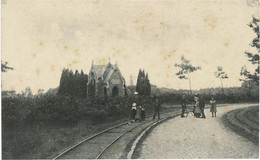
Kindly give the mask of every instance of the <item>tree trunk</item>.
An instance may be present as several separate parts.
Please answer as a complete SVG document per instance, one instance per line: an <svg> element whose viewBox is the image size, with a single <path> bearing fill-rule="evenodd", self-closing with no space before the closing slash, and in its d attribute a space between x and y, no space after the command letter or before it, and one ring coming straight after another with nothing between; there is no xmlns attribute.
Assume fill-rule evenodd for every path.
<svg viewBox="0 0 260 160"><path fill-rule="evenodd" d="M189 74L189 71L188 74L189 84L190 90L190 94L192 94L191 86L191 82Z"/></svg>
<svg viewBox="0 0 260 160"><path fill-rule="evenodd" d="M223 83L221 78L220 78L222 90L222 95L224 95Z"/></svg>

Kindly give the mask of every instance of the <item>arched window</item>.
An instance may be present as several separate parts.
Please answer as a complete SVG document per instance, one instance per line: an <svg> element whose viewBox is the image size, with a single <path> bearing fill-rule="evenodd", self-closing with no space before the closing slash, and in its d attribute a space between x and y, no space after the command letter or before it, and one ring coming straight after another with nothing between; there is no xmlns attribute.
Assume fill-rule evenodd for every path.
<svg viewBox="0 0 260 160"><path fill-rule="evenodd" d="M118 96L119 92L118 87L116 86L114 87L113 87L112 91L112 95L113 97Z"/></svg>

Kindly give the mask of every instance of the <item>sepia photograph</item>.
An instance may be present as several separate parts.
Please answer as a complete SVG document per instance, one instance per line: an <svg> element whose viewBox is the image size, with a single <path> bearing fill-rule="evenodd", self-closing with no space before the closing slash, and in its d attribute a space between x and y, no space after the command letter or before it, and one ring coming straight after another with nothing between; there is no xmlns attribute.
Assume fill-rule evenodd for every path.
<svg viewBox="0 0 260 160"><path fill-rule="evenodd" d="M259 159L259 72L260 36L259 32L260 16L259 0L1 0L1 154L1 159L167 159Z"/></svg>

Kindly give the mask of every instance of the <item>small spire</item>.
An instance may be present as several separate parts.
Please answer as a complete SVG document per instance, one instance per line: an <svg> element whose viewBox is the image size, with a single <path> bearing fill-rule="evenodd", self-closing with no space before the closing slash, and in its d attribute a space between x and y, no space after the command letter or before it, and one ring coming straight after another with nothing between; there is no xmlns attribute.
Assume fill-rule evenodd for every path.
<svg viewBox="0 0 260 160"><path fill-rule="evenodd" d="M117 60L115 63L116 67L117 65Z"/></svg>
<svg viewBox="0 0 260 160"><path fill-rule="evenodd" d="M109 64L110 62L110 56L109 58Z"/></svg>
<svg viewBox="0 0 260 160"><path fill-rule="evenodd" d="M94 60L92 60L92 67L94 63Z"/></svg>

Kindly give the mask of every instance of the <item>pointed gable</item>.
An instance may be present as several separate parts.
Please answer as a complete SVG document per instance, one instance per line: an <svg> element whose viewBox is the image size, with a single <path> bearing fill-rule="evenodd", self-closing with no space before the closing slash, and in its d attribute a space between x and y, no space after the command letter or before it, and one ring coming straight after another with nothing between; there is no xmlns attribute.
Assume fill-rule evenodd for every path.
<svg viewBox="0 0 260 160"><path fill-rule="evenodd" d="M111 65L112 67L111 66L107 75L104 79L106 83L110 80L112 84L115 84L124 83L125 81L118 67L116 66L118 65Z"/></svg>
<svg viewBox="0 0 260 160"><path fill-rule="evenodd" d="M99 77L101 77L103 81L104 79L104 83L112 83L114 84L125 83L125 81L117 65L118 64L112 65L110 62L106 65L93 65L93 63L89 73L90 77L89 75L90 80L91 78L92 77L97 80L98 80Z"/></svg>
<svg viewBox="0 0 260 160"><path fill-rule="evenodd" d="M108 65L107 65L103 75L103 78L106 79L111 71L113 70L113 65L110 64L112 63L108 63Z"/></svg>
<svg viewBox="0 0 260 160"><path fill-rule="evenodd" d="M106 68L106 66L104 65L93 65L92 68L93 66L92 70L96 76L97 77L103 77L103 74Z"/></svg>

